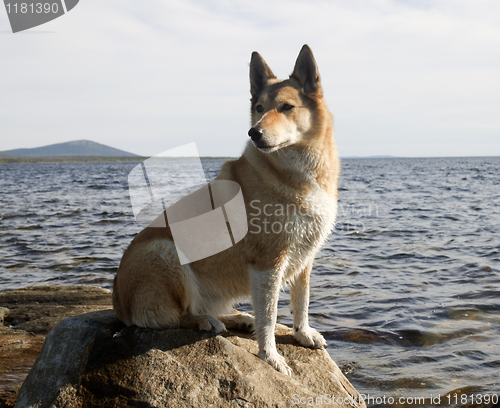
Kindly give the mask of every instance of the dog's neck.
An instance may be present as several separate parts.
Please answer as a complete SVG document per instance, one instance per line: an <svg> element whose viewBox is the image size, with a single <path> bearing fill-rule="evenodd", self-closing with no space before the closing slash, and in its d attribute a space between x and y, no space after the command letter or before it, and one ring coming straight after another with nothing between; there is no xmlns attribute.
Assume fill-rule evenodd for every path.
<svg viewBox="0 0 500 408"><path fill-rule="evenodd" d="M312 187L318 186L330 194L336 195L337 185L337 177L339 165L336 152L334 147L334 143L328 143L322 148L311 146L290 146L271 153L263 153L250 142L249 142L243 155L252 166L257 173L264 174L264 180L272 174L274 181L272 184L288 185L293 188L298 192L302 191L306 194L310 191Z"/></svg>

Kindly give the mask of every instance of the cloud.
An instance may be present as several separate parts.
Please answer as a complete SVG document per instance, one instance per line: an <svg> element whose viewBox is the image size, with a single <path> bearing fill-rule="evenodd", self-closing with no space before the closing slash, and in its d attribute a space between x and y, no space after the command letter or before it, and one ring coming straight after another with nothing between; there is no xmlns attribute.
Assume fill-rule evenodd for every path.
<svg viewBox="0 0 500 408"><path fill-rule="evenodd" d="M248 62L252 51L258 50L279 77L289 75L301 45L307 43L312 47L320 68L328 104L335 117L337 141L342 155L384 154L401 155L500 155L500 122L497 113L500 107L499 55L495 50L500 48L500 5L494 1L398 1L394 0L350 1L256 1L243 3L228 1L116 1L96 2L82 0L69 14L38 28L55 33L9 34L7 15L0 15L0 52L4 58L0 70L0 150L34 146L85 138L143 155L152 155L184 143L196 141L201 155L239 155L248 137L249 107Z"/></svg>

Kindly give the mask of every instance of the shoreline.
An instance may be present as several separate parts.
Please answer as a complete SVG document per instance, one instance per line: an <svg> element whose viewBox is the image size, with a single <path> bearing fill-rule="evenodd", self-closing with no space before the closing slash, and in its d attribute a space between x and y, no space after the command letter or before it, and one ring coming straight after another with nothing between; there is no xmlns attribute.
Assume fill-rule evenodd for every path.
<svg viewBox="0 0 500 408"><path fill-rule="evenodd" d="M137 156L131 157L105 156L68 156L46 157L16 157L0 156L0 164L27 163L94 163L107 162L140 162L151 159L162 160L169 160L173 161L180 160L196 160L198 159L202 161L223 160L234 160L237 158L231 157L165 157L155 158L154 156L150 157Z"/></svg>
<svg viewBox="0 0 500 408"><path fill-rule="evenodd" d="M0 164L27 163L70 163L93 162L140 162L148 158L143 157L124 157L102 156L72 156L50 157L0 157Z"/></svg>
<svg viewBox="0 0 500 408"><path fill-rule="evenodd" d="M40 354L46 336L56 324L67 318L89 312L108 309L112 309L111 291L97 286L81 285L57 286L37 286L18 289L5 289L0 291L0 408L13 408L16 402L18 392L29 371Z"/></svg>

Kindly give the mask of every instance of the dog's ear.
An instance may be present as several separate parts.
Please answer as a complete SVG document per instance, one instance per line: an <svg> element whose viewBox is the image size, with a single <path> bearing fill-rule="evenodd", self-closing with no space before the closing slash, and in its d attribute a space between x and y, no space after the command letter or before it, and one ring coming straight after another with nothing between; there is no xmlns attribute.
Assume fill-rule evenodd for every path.
<svg viewBox="0 0 500 408"><path fill-rule="evenodd" d="M257 97L260 93L266 84L268 80L272 78L276 78L271 70L259 53L253 51L250 63L250 80L251 88L250 90L253 97Z"/></svg>
<svg viewBox="0 0 500 408"><path fill-rule="evenodd" d="M312 52L309 46L306 43L302 48L296 61L294 70L290 77L296 79L300 84L306 94L318 93L321 89L320 77L317 65Z"/></svg>

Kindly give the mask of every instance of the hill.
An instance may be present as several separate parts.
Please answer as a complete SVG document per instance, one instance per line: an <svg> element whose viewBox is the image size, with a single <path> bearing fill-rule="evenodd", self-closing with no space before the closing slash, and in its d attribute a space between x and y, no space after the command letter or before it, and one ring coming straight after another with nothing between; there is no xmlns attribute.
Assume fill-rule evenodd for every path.
<svg viewBox="0 0 500 408"><path fill-rule="evenodd" d="M77 140L68 142L55 144L34 148L26 148L9 150L0 152L0 157L6 158L21 157L58 157L81 156L129 157L140 157L138 155L114 148L88 140Z"/></svg>

